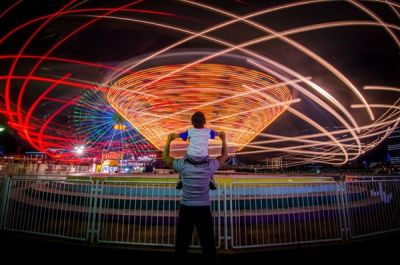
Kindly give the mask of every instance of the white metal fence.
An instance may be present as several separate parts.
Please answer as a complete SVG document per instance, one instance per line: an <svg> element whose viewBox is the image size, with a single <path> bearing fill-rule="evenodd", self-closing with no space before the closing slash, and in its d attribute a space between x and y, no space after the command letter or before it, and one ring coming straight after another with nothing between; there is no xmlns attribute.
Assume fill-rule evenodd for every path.
<svg viewBox="0 0 400 265"><path fill-rule="evenodd" d="M374 234L400 230L400 178L364 179L355 178L347 182L322 181L318 182L234 182L228 187L224 185L211 193L215 233L218 247L233 248L248 248L340 240L362 237ZM15 178L9 179L0 177L0 229L16 231L102 243L159 246L172 247L175 243L175 231L181 191L175 189L175 184L168 182L122 181L108 181L100 182L53 179ZM197 247L199 243L195 234L191 245Z"/></svg>
<svg viewBox="0 0 400 265"><path fill-rule="evenodd" d="M7 193L8 185L8 179L4 176L0 175L0 231L3 227L3 226L5 214L7 196L8 192Z"/></svg>
<svg viewBox="0 0 400 265"><path fill-rule="evenodd" d="M359 180L345 183L345 186L347 217L349 224L350 237L354 238L367 236L396 230L400 230L400 179L386 179L382 180Z"/></svg>
<svg viewBox="0 0 400 265"><path fill-rule="evenodd" d="M21 163L17 161L0 161L0 172L4 174L15 175L25 175L29 174L33 175L54 174L61 174L65 175L73 173L94 173L92 165L62 165L49 163L45 162L43 163L31 162Z"/></svg>
<svg viewBox="0 0 400 265"><path fill-rule="evenodd" d="M165 246L173 246L175 243L175 230L181 197L181 191L176 189L174 184L166 182L147 182L105 181L98 185L98 205L97 209L98 217L97 227L93 229L98 232L98 242L140 245ZM220 226L219 191L211 192L212 208L216 240L220 243ZM192 242L193 247L200 245L195 233Z"/></svg>
<svg viewBox="0 0 400 265"><path fill-rule="evenodd" d="M62 181L55 179L49 179L45 180L35 179L15 178L10 181L9 193L7 197L6 208L4 220L4 229L14 231L19 231L80 240L88 240L92 201L93 198L92 193L93 186L91 181Z"/></svg>
<svg viewBox="0 0 400 265"><path fill-rule="evenodd" d="M342 239L342 223L339 191L335 182L291 183L233 183L231 187L230 206L232 248L244 248L291 244Z"/></svg>

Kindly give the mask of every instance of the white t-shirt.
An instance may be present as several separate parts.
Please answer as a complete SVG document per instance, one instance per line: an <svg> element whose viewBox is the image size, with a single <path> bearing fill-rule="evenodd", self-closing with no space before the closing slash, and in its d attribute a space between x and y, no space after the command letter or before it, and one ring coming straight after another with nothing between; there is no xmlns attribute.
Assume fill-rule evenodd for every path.
<svg viewBox="0 0 400 265"><path fill-rule="evenodd" d="M208 156L208 140L211 139L215 139L215 131L212 130L208 128L201 128L199 129L195 128L191 128L184 132L179 134L179 135L185 142L188 138L189 140L189 145L187 151L187 155L197 157L204 157Z"/></svg>
<svg viewBox="0 0 400 265"><path fill-rule="evenodd" d="M186 161L186 159L175 159L173 163L173 168L178 171L182 179L182 197L181 204L188 206L210 206L209 185L210 179L212 178L214 173L219 167L219 162L215 159L211 159L207 162L199 165L194 165Z"/></svg>

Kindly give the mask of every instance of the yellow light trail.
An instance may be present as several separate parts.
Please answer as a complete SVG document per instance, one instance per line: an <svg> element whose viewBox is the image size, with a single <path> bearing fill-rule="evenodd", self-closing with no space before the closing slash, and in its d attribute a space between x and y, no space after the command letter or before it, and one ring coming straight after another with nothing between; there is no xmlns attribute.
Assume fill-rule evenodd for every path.
<svg viewBox="0 0 400 265"><path fill-rule="evenodd" d="M191 127L190 118L193 110L199 110L204 112L208 120L207 125L211 128L217 128L222 125L233 129L238 128L248 128L240 132L227 131L227 136L232 142L236 142L239 150L256 136L278 116L283 113L292 100L291 93L285 83L280 83L272 77L264 73L235 66L212 64L198 64L177 74L142 91L146 94L153 94L158 96L157 100L143 95L137 95L133 101L123 95L128 86L133 90L141 87L142 83L155 79L159 76L174 69L180 68L180 65L170 65L146 69L127 76L115 83L110 89L108 95L109 103L127 120L159 149L163 147L165 140L162 136L180 129ZM256 93L244 89L243 84L253 85L254 83L265 86ZM119 84L123 84L124 90L120 90ZM148 120L154 116L160 116L160 118ZM219 122L213 122L216 118ZM211 145L216 142L211 141Z"/></svg>

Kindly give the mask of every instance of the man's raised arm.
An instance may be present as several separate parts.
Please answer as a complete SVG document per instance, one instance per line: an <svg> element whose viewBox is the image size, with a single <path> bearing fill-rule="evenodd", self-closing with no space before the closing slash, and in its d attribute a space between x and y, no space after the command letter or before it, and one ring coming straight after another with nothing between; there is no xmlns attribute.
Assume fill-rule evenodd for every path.
<svg viewBox="0 0 400 265"><path fill-rule="evenodd" d="M173 140L179 137L180 136L174 133L170 133L172 134L169 134L165 145L162 157L164 162L167 166L168 167L172 168L174 160L176 160L172 157L170 157L170 145Z"/></svg>
<svg viewBox="0 0 400 265"><path fill-rule="evenodd" d="M228 150L226 141L226 137L225 132L220 132L219 135L220 139L221 137L222 143L221 156L217 157L217 159L219 163L220 167L222 167L227 159L228 157Z"/></svg>

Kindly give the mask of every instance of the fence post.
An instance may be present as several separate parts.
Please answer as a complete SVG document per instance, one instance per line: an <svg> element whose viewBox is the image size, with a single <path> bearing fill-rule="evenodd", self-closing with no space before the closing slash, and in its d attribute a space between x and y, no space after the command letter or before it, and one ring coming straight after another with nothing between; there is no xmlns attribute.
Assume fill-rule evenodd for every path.
<svg viewBox="0 0 400 265"><path fill-rule="evenodd" d="M234 248L233 243L234 245L233 238L233 217L233 185L234 185L233 181L230 185L229 189L227 188L226 190L229 190L229 216L230 228L229 226L230 234L230 248Z"/></svg>
<svg viewBox="0 0 400 265"><path fill-rule="evenodd" d="M89 204L90 205L89 209L88 234L89 243L95 243L98 238L97 215L97 205L98 197L99 193L102 193L101 188L100 190L99 180L96 180L94 183L92 182L91 190L91 194Z"/></svg>
<svg viewBox="0 0 400 265"><path fill-rule="evenodd" d="M227 251L228 248L228 226L227 222L228 218L227 213L228 215L227 202L227 187L225 182L224 184L223 192L224 196L223 200L224 204L223 206L224 208L224 246Z"/></svg>
<svg viewBox="0 0 400 265"><path fill-rule="evenodd" d="M6 208L9 195L9 188L10 178L6 177L5 179L4 177L4 182L2 190L2 194L0 194L0 231L3 230L4 224L5 226L6 214Z"/></svg>
<svg viewBox="0 0 400 265"><path fill-rule="evenodd" d="M347 193L346 182L344 181L339 181L338 188L340 205L342 230L342 236L343 240L349 240L350 236L350 230L349 211L348 198Z"/></svg>

